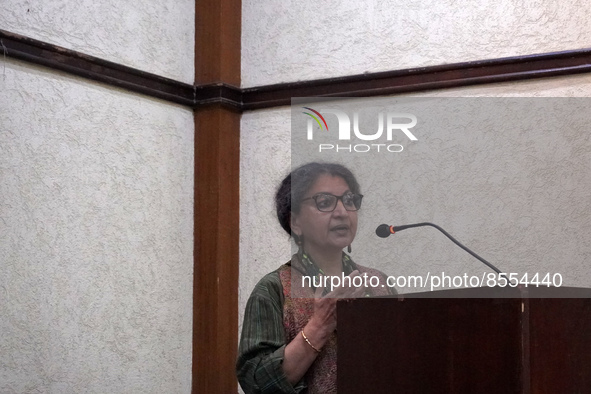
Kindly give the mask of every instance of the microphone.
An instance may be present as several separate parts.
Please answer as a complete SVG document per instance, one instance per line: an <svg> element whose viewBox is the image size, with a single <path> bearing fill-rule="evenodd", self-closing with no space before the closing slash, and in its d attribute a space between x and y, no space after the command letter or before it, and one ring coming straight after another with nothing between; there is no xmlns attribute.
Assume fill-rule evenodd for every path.
<svg viewBox="0 0 591 394"><path fill-rule="evenodd" d="M377 235L382 238L386 238L391 235L395 234L397 232L408 228L420 226L418 225L412 225L394 226L390 226L386 224L381 224L381 225L377 227L376 232Z"/></svg>
<svg viewBox="0 0 591 394"><path fill-rule="evenodd" d="M382 238L386 238L391 235L399 231L410 228L426 226L430 226L437 229L450 239L450 240L493 270L499 274L506 277L507 276L503 273L496 267L463 245L444 230L440 227L432 223L426 222L413 224L397 226L392 226L385 224L379 225L376 229L376 234Z"/></svg>

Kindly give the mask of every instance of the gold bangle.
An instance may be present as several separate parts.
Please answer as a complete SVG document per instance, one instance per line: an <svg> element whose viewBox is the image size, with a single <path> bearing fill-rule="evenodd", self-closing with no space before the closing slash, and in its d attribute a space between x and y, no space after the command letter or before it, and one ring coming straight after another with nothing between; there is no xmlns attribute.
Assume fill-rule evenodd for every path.
<svg viewBox="0 0 591 394"><path fill-rule="evenodd" d="M322 352L321 351L311 344L311 343L306 336L303 330L302 329L301 334L302 336L305 341L312 349L318 353Z"/></svg>

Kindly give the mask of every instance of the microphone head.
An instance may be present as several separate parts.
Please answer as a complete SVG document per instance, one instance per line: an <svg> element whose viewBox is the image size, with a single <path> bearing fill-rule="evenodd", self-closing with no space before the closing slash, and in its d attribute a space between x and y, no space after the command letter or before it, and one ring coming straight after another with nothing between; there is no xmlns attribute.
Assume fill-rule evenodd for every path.
<svg viewBox="0 0 591 394"><path fill-rule="evenodd" d="M390 230L390 226L386 224L380 224L376 229L376 235L377 235L382 238L386 238L392 234Z"/></svg>

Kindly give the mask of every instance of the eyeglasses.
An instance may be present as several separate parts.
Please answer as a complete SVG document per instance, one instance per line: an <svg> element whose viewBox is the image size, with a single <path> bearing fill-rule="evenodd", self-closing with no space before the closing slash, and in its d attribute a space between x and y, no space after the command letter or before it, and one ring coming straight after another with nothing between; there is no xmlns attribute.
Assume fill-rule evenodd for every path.
<svg viewBox="0 0 591 394"><path fill-rule="evenodd" d="M346 193L341 196L337 196L327 193L320 193L311 197L305 198L301 200L302 202L308 200L312 199L315 201L317 209L322 212L330 212L334 211L336 207L339 200L343 203L344 208L348 211L356 211L360 209L363 196L362 194Z"/></svg>

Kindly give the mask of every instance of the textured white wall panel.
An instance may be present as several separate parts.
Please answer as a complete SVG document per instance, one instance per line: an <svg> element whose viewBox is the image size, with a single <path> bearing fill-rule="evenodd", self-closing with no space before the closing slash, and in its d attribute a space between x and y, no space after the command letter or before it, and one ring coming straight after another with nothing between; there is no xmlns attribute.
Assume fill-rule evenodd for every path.
<svg viewBox="0 0 591 394"><path fill-rule="evenodd" d="M331 77L485 59L574 49L588 47L591 40L591 3L583 0L543 0L534 2L522 0L489 0L477 2L469 0L383 0L351 1L330 0L321 2L288 0L280 2L268 0L244 0L243 4L242 69L242 83L245 87L301 80Z"/></svg>
<svg viewBox="0 0 591 394"><path fill-rule="evenodd" d="M191 111L177 106L112 89L17 62L7 61L0 77L0 322L0 393L190 393L191 374L193 207L193 120ZM28 2L31 12L38 10L35 2ZM81 18L65 13L62 18Z"/></svg>
<svg viewBox="0 0 591 394"><path fill-rule="evenodd" d="M241 120L240 197L240 251L239 324L242 325L244 307L253 288L260 278L289 260L290 256L290 237L280 226L276 218L274 202L274 195L281 180L289 173L291 164L290 113L289 107L273 110L264 110L244 113Z"/></svg>
<svg viewBox="0 0 591 394"><path fill-rule="evenodd" d="M194 28L195 2L191 0L172 1L128 0L100 0L61 1L45 0L38 1L24 0L3 0L0 4L0 28L87 54L156 74L188 83L194 83Z"/></svg>

